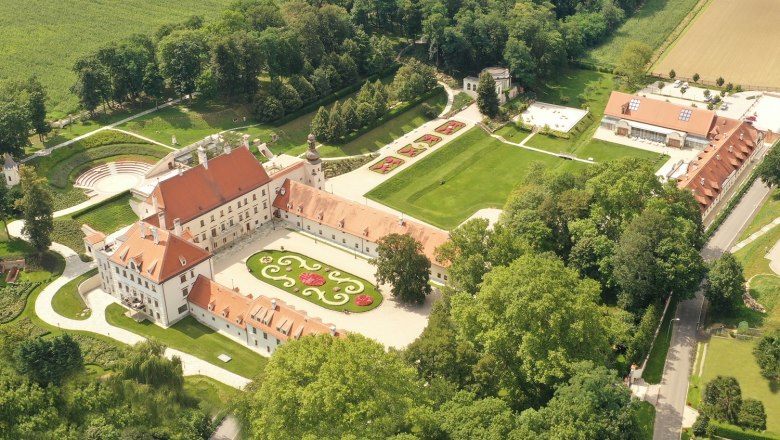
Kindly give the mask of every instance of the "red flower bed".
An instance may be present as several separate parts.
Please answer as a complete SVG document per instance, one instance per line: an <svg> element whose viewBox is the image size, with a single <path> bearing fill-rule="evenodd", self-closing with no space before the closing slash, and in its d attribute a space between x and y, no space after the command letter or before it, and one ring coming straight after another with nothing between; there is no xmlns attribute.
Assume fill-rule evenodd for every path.
<svg viewBox="0 0 780 440"><path fill-rule="evenodd" d="M420 138L415 141L415 142L420 143L425 143L429 145L427 146L432 146L441 141L442 139L443 138L430 134L426 134Z"/></svg>
<svg viewBox="0 0 780 440"><path fill-rule="evenodd" d="M454 120L450 120L436 129L435 131L440 133L447 134L451 134L457 131L462 128L465 124Z"/></svg>
<svg viewBox="0 0 780 440"><path fill-rule="evenodd" d="M304 272L299 275L299 279L304 285L311 286L321 286L325 284L325 278L319 274L313 273Z"/></svg>
<svg viewBox="0 0 780 440"><path fill-rule="evenodd" d="M411 145L408 145L398 150L398 153L410 157L414 157L422 152L426 149L422 148L416 148Z"/></svg>
<svg viewBox="0 0 780 440"><path fill-rule="evenodd" d="M399 166L404 163L404 160L394 157L388 156L378 162L370 167L371 170L377 172L381 174L385 174L393 170Z"/></svg>
<svg viewBox="0 0 780 440"><path fill-rule="evenodd" d="M368 295L364 294L361 294L356 297L354 301L356 305L361 306L367 306L372 304L373 303L373 299Z"/></svg>

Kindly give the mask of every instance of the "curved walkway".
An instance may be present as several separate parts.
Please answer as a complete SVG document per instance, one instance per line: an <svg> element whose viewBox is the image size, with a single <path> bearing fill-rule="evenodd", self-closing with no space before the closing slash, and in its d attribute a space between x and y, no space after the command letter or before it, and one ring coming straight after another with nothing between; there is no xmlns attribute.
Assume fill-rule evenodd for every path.
<svg viewBox="0 0 780 440"><path fill-rule="evenodd" d="M62 275L43 289L35 303L35 312L38 317L49 324L63 329L85 331L103 335L129 345L144 341L144 337L124 329L113 326L106 321L105 314L106 307L117 301L112 297L98 289L87 294L87 301L92 311L91 316L84 320L73 320L58 314L53 308L51 304L53 297L59 289L72 280L96 266L94 262L86 263L81 261L77 253L65 246L57 243L52 243L50 249L62 255L66 263ZM168 347L165 352L165 356L169 358L177 356L181 359L185 375L204 375L233 387L241 389L248 384L250 380L191 355ZM14 221L7 226L11 236L22 238L21 230L23 225L23 221Z"/></svg>

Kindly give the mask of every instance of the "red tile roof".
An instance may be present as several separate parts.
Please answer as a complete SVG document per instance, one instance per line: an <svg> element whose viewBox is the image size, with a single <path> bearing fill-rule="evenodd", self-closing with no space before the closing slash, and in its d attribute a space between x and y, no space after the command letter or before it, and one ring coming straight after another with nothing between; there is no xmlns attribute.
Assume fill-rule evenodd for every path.
<svg viewBox="0 0 780 440"><path fill-rule="evenodd" d="M203 276L199 276L193 285L188 296L188 301L213 314L228 320L245 329L247 323L268 333L274 337L284 341L291 339L297 339L302 336L329 333L331 325L323 323L320 319L310 317L303 311L298 310L279 300L275 300L275 309L270 298L260 295L254 298L246 296L219 284ZM335 335L339 337L344 336L344 332L336 331Z"/></svg>
<svg viewBox="0 0 780 440"><path fill-rule="evenodd" d="M358 237L363 237L369 241L374 242L387 235L394 233L410 235L422 244L423 251L432 263L436 263L434 249L448 240L448 233L430 226L406 220L402 224L395 215L348 200L298 182L287 179L282 186L285 191L279 193L273 203L274 207L345 232Z"/></svg>
<svg viewBox="0 0 780 440"><path fill-rule="evenodd" d="M716 114L709 110L680 105L669 102L613 91L611 94L604 113L609 116L657 126L700 136L707 137ZM691 111L687 121L680 117L683 110ZM635 100L633 106L631 100Z"/></svg>
<svg viewBox="0 0 780 440"><path fill-rule="evenodd" d="M157 230L159 240L155 243L152 231L153 226L143 222L137 222L126 232L124 241L111 256L110 260L124 267L129 267L131 260L136 267L139 275L158 284L168 280L210 258L211 254L203 249L176 236L169 231ZM141 234L141 227L144 227L144 235Z"/></svg>
<svg viewBox="0 0 780 440"><path fill-rule="evenodd" d="M755 149L761 141L761 133L750 124L726 118L718 118L716 125L713 142L700 153L697 159L689 164L687 173L678 179L678 186L692 191L703 212L707 210L723 189L723 184L731 173L740 168Z"/></svg>
<svg viewBox="0 0 780 440"><path fill-rule="evenodd" d="M238 147L227 154L223 154L209 160L206 167L202 164L184 171L182 174L160 182L146 201L153 206L152 199L156 196L158 208L165 212L167 229L173 229L173 220L179 218L183 224L223 204L270 182L267 172L246 147Z"/></svg>

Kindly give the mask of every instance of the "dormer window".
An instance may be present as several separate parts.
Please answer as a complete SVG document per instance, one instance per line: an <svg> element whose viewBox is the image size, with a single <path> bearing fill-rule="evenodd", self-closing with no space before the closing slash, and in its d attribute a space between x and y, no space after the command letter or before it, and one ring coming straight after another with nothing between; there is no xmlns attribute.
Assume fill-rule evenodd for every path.
<svg viewBox="0 0 780 440"><path fill-rule="evenodd" d="M209 303L208 305L208 309L209 311L213 311L215 307L215 304L213 303Z"/></svg>
<svg viewBox="0 0 780 440"><path fill-rule="evenodd" d="M341 219L338 224L339 229L340 228L343 228L345 223L344 219Z"/></svg>
<svg viewBox="0 0 780 440"><path fill-rule="evenodd" d="M228 310L227 308L222 311L222 315L223 317L227 317L229 313L229 308Z"/></svg>
<svg viewBox="0 0 780 440"><path fill-rule="evenodd" d="M182 256L180 256L179 259L181 265L184 266L187 264L187 260Z"/></svg>
<svg viewBox="0 0 780 440"><path fill-rule="evenodd" d="M243 320L240 316L236 318L235 322L240 325L241 324Z"/></svg>

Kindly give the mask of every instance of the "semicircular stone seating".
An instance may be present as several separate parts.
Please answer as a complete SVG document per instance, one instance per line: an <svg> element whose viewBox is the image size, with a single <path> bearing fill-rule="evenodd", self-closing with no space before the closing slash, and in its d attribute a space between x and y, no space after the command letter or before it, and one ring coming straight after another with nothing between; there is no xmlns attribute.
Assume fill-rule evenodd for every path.
<svg viewBox="0 0 780 440"><path fill-rule="evenodd" d="M111 162L99 165L90 169L79 175L75 182L74 186L80 188L87 189L91 189L95 187L96 183L102 179L113 175L126 174L140 176L142 180L152 165L144 162L128 161L118 161L116 162Z"/></svg>

